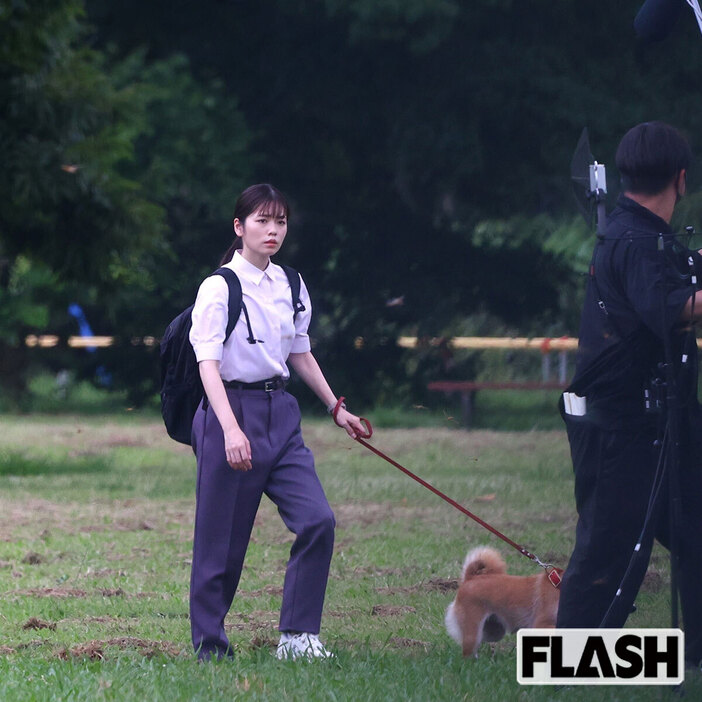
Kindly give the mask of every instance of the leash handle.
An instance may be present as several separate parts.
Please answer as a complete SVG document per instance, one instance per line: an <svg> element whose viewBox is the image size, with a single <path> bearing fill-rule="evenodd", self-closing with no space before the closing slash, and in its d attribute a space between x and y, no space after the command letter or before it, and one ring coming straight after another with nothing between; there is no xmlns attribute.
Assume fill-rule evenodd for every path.
<svg viewBox="0 0 702 702"><path fill-rule="evenodd" d="M367 439L371 438L373 434L373 430L371 424L367 419L363 417L359 417L360 422L364 424L366 428L366 433L361 435L357 436L357 440L360 439Z"/></svg>
<svg viewBox="0 0 702 702"><path fill-rule="evenodd" d="M373 434L373 430L369 420L363 417L359 417L360 422L365 426L365 433L359 434L356 438L356 440L361 439L367 439L371 438ZM341 426L337 420L337 416L338 412L345 400L345 397L341 396L338 400L332 412L333 419L337 426Z"/></svg>

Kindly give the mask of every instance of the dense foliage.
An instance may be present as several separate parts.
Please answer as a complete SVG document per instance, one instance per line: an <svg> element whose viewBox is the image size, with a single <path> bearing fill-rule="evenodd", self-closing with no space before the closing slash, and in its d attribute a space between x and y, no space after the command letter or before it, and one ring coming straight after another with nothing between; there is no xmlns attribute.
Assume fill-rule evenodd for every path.
<svg viewBox="0 0 702 702"><path fill-rule="evenodd" d="M601 13L577 1L451 0L204 0L198 3L86 0L86 18L78 0L24 3L2 1L0 19L2 36L0 90L9 97L0 109L5 170L0 190L1 330L13 344L25 330L59 324L67 295L80 296L100 331L124 335L156 334L188 300L231 236L229 217L237 193L247 182L271 181L290 194L295 210L283 258L302 271L314 295L319 356L335 381L369 398L411 389L417 396L427 375L446 372L438 356L408 363L391 342L397 334L500 333L577 334L578 299L591 233L577 218L569 179L570 159L583 126L588 125L596 158L608 164L611 190L617 189L612 154L622 131L642 119L666 119L686 130L698 152L702 98L694 88L702 41L691 14L682 17L670 38L656 45L637 41L631 25L639 2L610 3ZM143 398L153 387L155 359L141 349L127 349L109 358L117 379ZM19 295L20 268L38 279ZM686 214L693 223L700 205L692 197ZM78 164L76 173L61 171L62 164ZM458 365L452 372L463 376L473 369Z"/></svg>

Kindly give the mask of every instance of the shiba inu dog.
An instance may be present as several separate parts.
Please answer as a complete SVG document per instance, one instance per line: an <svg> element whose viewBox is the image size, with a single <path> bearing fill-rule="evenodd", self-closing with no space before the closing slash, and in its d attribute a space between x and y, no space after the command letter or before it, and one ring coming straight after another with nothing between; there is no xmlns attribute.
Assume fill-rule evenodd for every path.
<svg viewBox="0 0 702 702"><path fill-rule="evenodd" d="M488 547L479 547L469 552L464 561L461 579L455 599L448 607L445 617L445 625L450 636L462 646L463 656L476 656L480 643L500 641L507 633L512 633L521 628L555 628L559 597L559 589L549 578L547 571L531 576L507 575L504 560L496 550ZM559 574L553 578L558 584L563 569L553 569Z"/></svg>

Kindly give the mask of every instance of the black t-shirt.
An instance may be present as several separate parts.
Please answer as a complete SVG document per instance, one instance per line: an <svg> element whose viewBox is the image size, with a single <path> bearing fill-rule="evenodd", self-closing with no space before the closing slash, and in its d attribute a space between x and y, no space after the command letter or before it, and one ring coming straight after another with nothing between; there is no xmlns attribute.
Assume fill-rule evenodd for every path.
<svg viewBox="0 0 702 702"><path fill-rule="evenodd" d="M645 410L644 390L656 384L655 379L666 377L661 365L665 359L664 337L668 335L672 346L679 402L687 408L697 407L697 351L694 335L683 333L680 319L683 307L695 290L691 275L700 265L700 257L680 245L666 222L631 199L622 196L609 217L604 237L595 245L582 315L576 371L571 389L579 395L587 397L587 412L590 419L611 427L655 421ZM664 244L664 256L659 249L661 237Z"/></svg>

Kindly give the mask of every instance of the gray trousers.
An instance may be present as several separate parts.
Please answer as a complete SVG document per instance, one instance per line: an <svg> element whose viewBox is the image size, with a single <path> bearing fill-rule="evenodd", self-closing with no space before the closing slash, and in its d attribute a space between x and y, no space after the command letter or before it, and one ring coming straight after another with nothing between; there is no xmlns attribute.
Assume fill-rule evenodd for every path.
<svg viewBox="0 0 702 702"><path fill-rule="evenodd" d="M294 397L283 390L268 392L261 390L227 389L228 397L238 423L250 442L253 468L249 471L234 471L226 462L222 429L212 408L198 409L193 424L193 448L197 458L196 509L190 595L190 614L193 645L200 658L219 657L232 654L224 628L224 619L231 606L238 584L254 521L263 493L271 499L287 527L295 536L286 570L279 627L281 631L319 632L323 605L333 547L335 520L315 470L313 456L302 440L299 407Z"/></svg>

